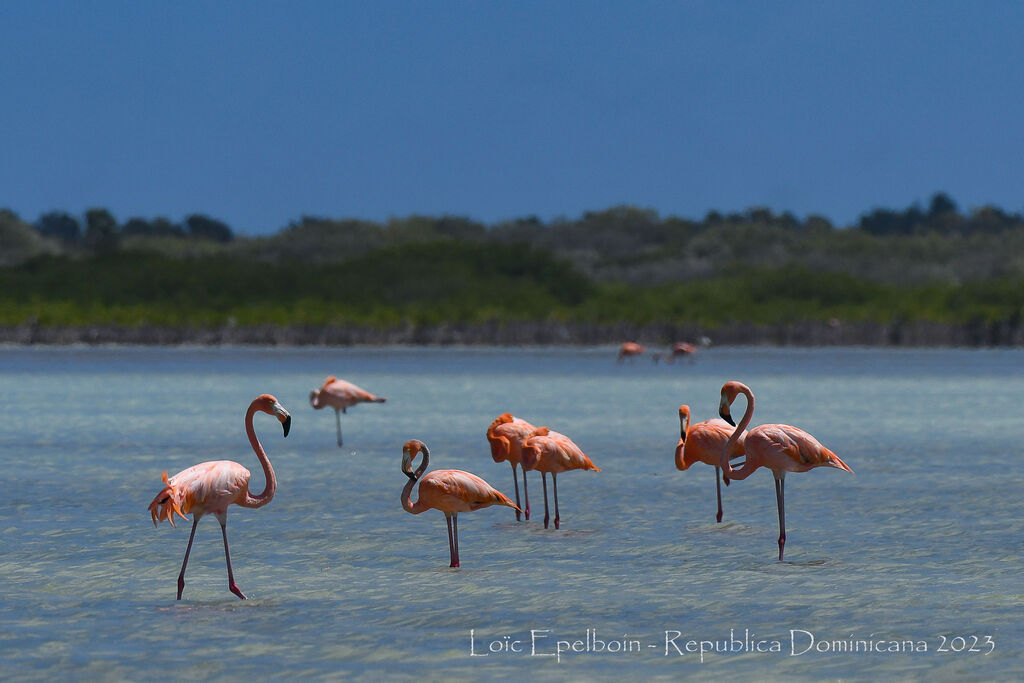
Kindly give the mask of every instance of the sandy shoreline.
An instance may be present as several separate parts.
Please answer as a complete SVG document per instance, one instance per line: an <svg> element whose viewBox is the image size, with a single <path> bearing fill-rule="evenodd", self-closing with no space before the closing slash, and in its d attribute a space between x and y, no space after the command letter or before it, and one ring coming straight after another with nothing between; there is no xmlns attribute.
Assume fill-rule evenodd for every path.
<svg viewBox="0 0 1024 683"><path fill-rule="evenodd" d="M893 346L916 347L951 346L983 347L1024 345L1024 326L1014 323L949 324L929 322L862 322L826 323L815 321L771 324L733 323L713 327L671 324L608 324L521 321L517 322L465 323L379 327L357 325L337 326L252 326L194 327L97 325L66 327L32 325L0 326L0 343L29 345L98 344L157 345L293 345L342 346L365 345L549 345L590 346L634 340L651 347L652 351L676 341L694 341L706 336L716 345L846 346Z"/></svg>

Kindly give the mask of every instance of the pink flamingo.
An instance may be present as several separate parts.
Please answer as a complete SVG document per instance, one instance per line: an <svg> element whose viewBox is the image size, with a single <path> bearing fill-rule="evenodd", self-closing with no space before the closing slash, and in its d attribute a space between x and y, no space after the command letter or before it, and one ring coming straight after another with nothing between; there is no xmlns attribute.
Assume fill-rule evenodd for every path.
<svg viewBox="0 0 1024 683"><path fill-rule="evenodd" d="M517 509L520 505L520 500L517 471L517 465L521 465L521 454L522 442L537 429L532 424L505 412L493 421L486 432L486 436L490 444L492 457L496 463L506 460L510 463L513 473ZM530 517L530 509L525 469L523 475L523 486L525 505L522 510L522 514L528 521ZM521 513L518 508L515 513L518 522L521 518Z"/></svg>
<svg viewBox="0 0 1024 683"><path fill-rule="evenodd" d="M754 395L748 387L740 382L731 381L722 386L719 414L727 422L734 424L730 414L730 407L738 394L742 393L747 398L747 406L743 417L720 452L719 464L728 479L743 480L761 466L772 470L775 480L780 532L778 541L779 549L779 561L782 561L786 537L784 507L784 481L787 472L803 472L816 467L831 467L853 472L837 455L822 445L810 434L798 428L782 424L764 424L749 430L744 438L746 461L740 470L733 469L728 462L728 455L739 440L741 434L751 421L754 409Z"/></svg>
<svg viewBox="0 0 1024 683"><path fill-rule="evenodd" d="M412 514L418 514L432 508L443 511L447 522L451 562L450 567L459 567L457 516L459 512L471 511L497 504L517 508L513 502L476 475L460 470L437 470L423 476L429 462L429 450L423 442L414 439L407 442L403 447L402 471L409 479L402 492L401 498L403 509ZM411 503L412 489L416 481L420 481L418 501ZM412 469L412 462L420 452L423 456L422 462L414 473Z"/></svg>
<svg viewBox="0 0 1024 683"><path fill-rule="evenodd" d="M241 599L246 599L234 580L226 531L227 509L231 503L250 508L258 508L270 503L276 491L276 476L269 460L255 433L252 420L257 410L273 415L283 424L284 437L289 435L291 416L272 395L263 394L252 401L245 416L246 433L264 472L266 485L262 493L253 496L249 491L250 472L240 464L227 460L203 462L180 472L169 479L166 470L162 473L164 486L148 507L155 527L159 520L166 520L174 527L174 512L186 520L185 513L193 514L193 524L177 583L177 599L180 600L185 583L184 577L198 522L205 513L213 513L221 525L228 577L229 590Z"/></svg>
<svg viewBox="0 0 1024 683"><path fill-rule="evenodd" d="M721 523L723 515L721 492L721 482L719 462L721 452L734 427L722 419L715 418L690 426L690 407L684 404L679 407L680 437L675 450L675 464L678 470L687 470L694 462L702 462L715 467L717 507L716 521ZM745 452L743 443L746 432L743 432L733 445L730 452L730 459L742 456ZM726 478L724 483L728 486L730 480Z"/></svg>
<svg viewBox="0 0 1024 683"><path fill-rule="evenodd" d="M332 407L336 413L337 435L337 441L339 448L343 445L340 421L340 413L345 413L346 409L359 403L368 402L382 403L386 402L386 398L376 396L349 382L329 375L320 389L313 390L310 395L310 404L315 409L320 409L326 406Z"/></svg>
<svg viewBox="0 0 1024 683"><path fill-rule="evenodd" d="M546 473L551 473L553 482L555 511L554 525L556 529L560 529L560 519L557 494L557 473L575 469L601 471L569 437L541 426L523 443L521 461L524 471L535 469L541 472L545 503L544 527L548 529L549 517L546 483Z"/></svg>
<svg viewBox="0 0 1024 683"><path fill-rule="evenodd" d="M623 342L620 347L619 353L617 358L617 362L622 362L623 359L629 357L631 358L644 352L645 348L640 344L633 342Z"/></svg>

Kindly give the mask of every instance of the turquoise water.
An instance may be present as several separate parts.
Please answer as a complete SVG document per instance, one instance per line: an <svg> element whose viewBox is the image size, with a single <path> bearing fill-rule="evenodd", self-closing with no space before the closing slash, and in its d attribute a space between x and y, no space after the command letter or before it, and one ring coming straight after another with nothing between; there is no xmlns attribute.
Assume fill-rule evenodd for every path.
<svg viewBox="0 0 1024 683"><path fill-rule="evenodd" d="M614 363L615 349L274 349L0 348L0 388L4 399L0 481L0 672L10 679L218 679L385 674L392 678L523 678L712 677L726 680L813 678L1007 679L1024 676L1022 545L1024 358L1022 351L711 348L689 364ZM540 480L530 475L534 520L517 523L507 507L460 515L461 569L449 569L446 528L440 512L409 516L400 506L402 443L417 437L432 447L431 467L469 469L512 496L511 468L492 462L484 433L493 417L506 411L572 436L603 472L569 472L559 479L562 530L543 530ZM689 403L697 420L713 416L723 381L744 380L758 397L754 423L784 422L803 427L841 456L857 474L824 468L787 477L787 562L777 563L775 494L767 470L724 490L725 523L714 523L714 470L702 464L680 473L673 466L678 404ZM273 392L294 416L287 440L272 417L258 414L255 426L280 478L276 498L261 510L231 509L228 528L237 583L252 599L242 602L228 592L219 527L211 516L199 524L182 602L173 599L190 523L153 528L146 507L160 487L160 475L211 459L234 459L253 471L254 489L262 489L262 475L242 429L249 400ZM336 447L333 412L311 410L307 394L332 373L389 398L384 405L359 405L343 417L345 448Z"/></svg>

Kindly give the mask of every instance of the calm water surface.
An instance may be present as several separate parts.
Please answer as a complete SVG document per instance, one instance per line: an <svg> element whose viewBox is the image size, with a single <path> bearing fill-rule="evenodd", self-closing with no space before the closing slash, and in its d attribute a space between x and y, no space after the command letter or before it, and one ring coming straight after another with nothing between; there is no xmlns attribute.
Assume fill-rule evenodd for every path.
<svg viewBox="0 0 1024 683"><path fill-rule="evenodd" d="M0 348L5 427L0 434L0 673L13 679L221 679L385 674L392 678L616 678L637 672L648 678L781 679L802 678L1007 679L1024 677L1022 542L1024 351L709 349L690 364L614 363L614 349L270 349ZM402 443L417 437L432 447L431 467L469 469L512 496L511 469L491 460L484 432L494 416L507 411L571 435L603 472L571 472L560 478L561 530L543 530L540 478L529 480L535 520L516 523L511 509L491 508L460 516L462 569L449 570L445 518L435 511L412 517L400 507ZM787 478L787 562L777 563L777 520L772 475L765 470L724 490L725 522L714 523L714 470L701 464L681 473L673 465L679 403L690 403L697 420L714 416L722 382L746 381L758 397L754 422L796 423L838 453L857 474L823 468ZM212 516L199 525L182 603L173 599L190 523L153 528L146 507L160 487L160 476L205 460L233 459L253 470L254 490L262 489L262 475L244 434L243 415L252 397L273 392L294 416L289 439L271 417L258 414L255 425L280 478L276 499L262 510L231 509L228 527L237 582L251 599L243 602L228 593L219 528ZM312 411L307 394L333 373L389 398L385 405L360 405L343 417L345 448L336 447L332 411ZM846 652L852 641L911 643L923 652ZM733 653L687 652L690 639ZM561 640L585 651L553 656Z"/></svg>

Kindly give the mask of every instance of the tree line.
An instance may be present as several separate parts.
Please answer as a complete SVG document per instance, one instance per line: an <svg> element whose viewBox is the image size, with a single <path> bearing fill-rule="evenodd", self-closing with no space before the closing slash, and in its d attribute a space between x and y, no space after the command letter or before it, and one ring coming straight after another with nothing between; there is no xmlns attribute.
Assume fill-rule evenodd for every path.
<svg viewBox="0 0 1024 683"><path fill-rule="evenodd" d="M739 322L767 323L806 320L923 320L952 323L1003 321L1016 326L1024 313L1024 217L989 206L962 212L951 198L939 192L925 208L914 204L901 211L877 209L862 214L857 225L838 228L822 216L799 217L758 207L739 213L711 212L699 220L668 216L640 207L620 206L549 221L528 217L488 225L460 216L411 216L374 221L305 216L272 235L248 237L215 218L193 213L178 224L164 218L131 218L121 223L106 209L90 209L80 219L63 212L48 212L31 224L9 211L0 210L0 324L86 325L91 323L193 325L258 324L340 325L549 320L597 322L698 322L707 326Z"/></svg>

